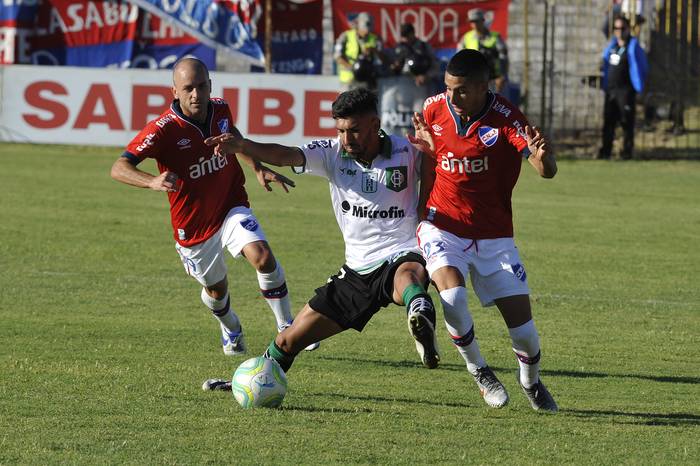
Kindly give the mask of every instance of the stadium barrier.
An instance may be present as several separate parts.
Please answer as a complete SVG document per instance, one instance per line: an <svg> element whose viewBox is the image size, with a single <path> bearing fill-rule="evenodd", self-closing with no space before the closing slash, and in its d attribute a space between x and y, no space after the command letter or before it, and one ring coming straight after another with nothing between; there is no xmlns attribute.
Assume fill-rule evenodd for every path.
<svg viewBox="0 0 700 466"><path fill-rule="evenodd" d="M171 71L31 66L13 65L0 68L0 140L16 142L125 146L147 122L161 114L172 101ZM234 122L243 134L260 141L279 142L291 145L300 145L312 139L335 136L334 122L330 116L331 105L338 92L338 81L336 76L316 76L211 72L212 96L227 99Z"/></svg>

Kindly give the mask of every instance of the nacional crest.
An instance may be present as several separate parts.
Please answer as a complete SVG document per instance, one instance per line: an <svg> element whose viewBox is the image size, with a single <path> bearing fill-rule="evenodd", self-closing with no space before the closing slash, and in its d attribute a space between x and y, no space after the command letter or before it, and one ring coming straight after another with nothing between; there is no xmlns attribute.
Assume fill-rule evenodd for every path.
<svg viewBox="0 0 700 466"><path fill-rule="evenodd" d="M398 192L404 190L407 186L407 166L399 166L397 167L390 167L386 168L386 184L387 188L393 191Z"/></svg>
<svg viewBox="0 0 700 466"><path fill-rule="evenodd" d="M259 225L258 224L256 220L251 218L247 218L240 222L241 226L247 230L250 231L255 231L257 230Z"/></svg>
<svg viewBox="0 0 700 466"><path fill-rule="evenodd" d="M229 123L228 118L223 118L217 122L219 128L221 133L227 133L229 128Z"/></svg>
<svg viewBox="0 0 700 466"><path fill-rule="evenodd" d="M485 146L489 147L493 145L497 142L499 133L499 129L486 126L482 126L478 128L478 134L480 139Z"/></svg>

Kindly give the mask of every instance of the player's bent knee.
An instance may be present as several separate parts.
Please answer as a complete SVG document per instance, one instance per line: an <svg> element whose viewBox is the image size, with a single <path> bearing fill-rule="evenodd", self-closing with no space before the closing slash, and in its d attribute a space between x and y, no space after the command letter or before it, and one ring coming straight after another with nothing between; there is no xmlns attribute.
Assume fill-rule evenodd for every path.
<svg viewBox="0 0 700 466"><path fill-rule="evenodd" d="M276 267L276 260L268 244L263 241L256 241L245 246L242 252L250 264L260 273L269 273L274 271Z"/></svg>

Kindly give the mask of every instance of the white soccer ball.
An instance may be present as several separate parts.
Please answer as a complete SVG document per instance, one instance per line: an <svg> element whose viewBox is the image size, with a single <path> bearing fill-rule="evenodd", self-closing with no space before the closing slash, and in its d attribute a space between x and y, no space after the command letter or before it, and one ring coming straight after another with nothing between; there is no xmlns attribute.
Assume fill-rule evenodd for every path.
<svg viewBox="0 0 700 466"><path fill-rule="evenodd" d="M284 372L276 361L261 356L246 360L234 371L232 382L232 393L237 402L244 408L263 407L276 408L281 405L287 390L287 380Z"/></svg>

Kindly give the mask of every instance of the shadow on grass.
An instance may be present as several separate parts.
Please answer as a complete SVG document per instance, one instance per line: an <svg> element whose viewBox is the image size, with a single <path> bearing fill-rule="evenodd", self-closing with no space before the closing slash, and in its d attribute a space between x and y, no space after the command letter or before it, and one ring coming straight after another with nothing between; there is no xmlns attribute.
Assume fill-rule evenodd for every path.
<svg viewBox="0 0 700 466"><path fill-rule="evenodd" d="M596 418L609 417L614 419L616 423L629 424L638 424L654 426L683 426L700 425L700 416L695 414L685 413L656 413L630 412L607 410L560 409L562 413L570 414L579 417ZM641 418L639 421L616 419L621 417L628 418Z"/></svg>
<svg viewBox="0 0 700 466"><path fill-rule="evenodd" d="M458 402L442 402L425 399L402 397L390 397L375 395L361 395L341 393L308 393L304 396L313 396L333 398L349 401L359 401L377 403L404 403L408 405L423 405L435 407L474 408L474 406L466 403ZM366 408L358 408L357 410L349 409L341 409L325 408L321 411L331 411L348 412L352 413L357 412L373 412L373 410ZM305 410L307 407L295 407L295 409ZM318 409L313 407L309 407L310 412Z"/></svg>
<svg viewBox="0 0 700 466"><path fill-rule="evenodd" d="M565 370L547 369L543 369L541 374L559 377L586 378L632 378L636 379L667 383L700 384L700 377L684 376L674 376L658 375L654 376L639 374L617 374L600 372ZM400 368L412 368L423 369L422 365L417 361L413 361L403 360L399 361L349 358L347 357L318 355L318 359L333 361L343 361L353 363L362 363L373 364L378 366ZM441 363L436 370L444 370L466 372L466 365L456 364L449 364ZM494 371L501 372L515 371L516 366L514 363L514 367L506 368L495 366L491 366Z"/></svg>
<svg viewBox="0 0 700 466"><path fill-rule="evenodd" d="M374 410L367 408L348 409L346 408L325 408L314 406L304 406L286 405L286 404L281 407L281 411L296 411L318 413L339 414L337 413L346 414L371 413L375 412ZM327 394L323 394L323 396L330 396Z"/></svg>

